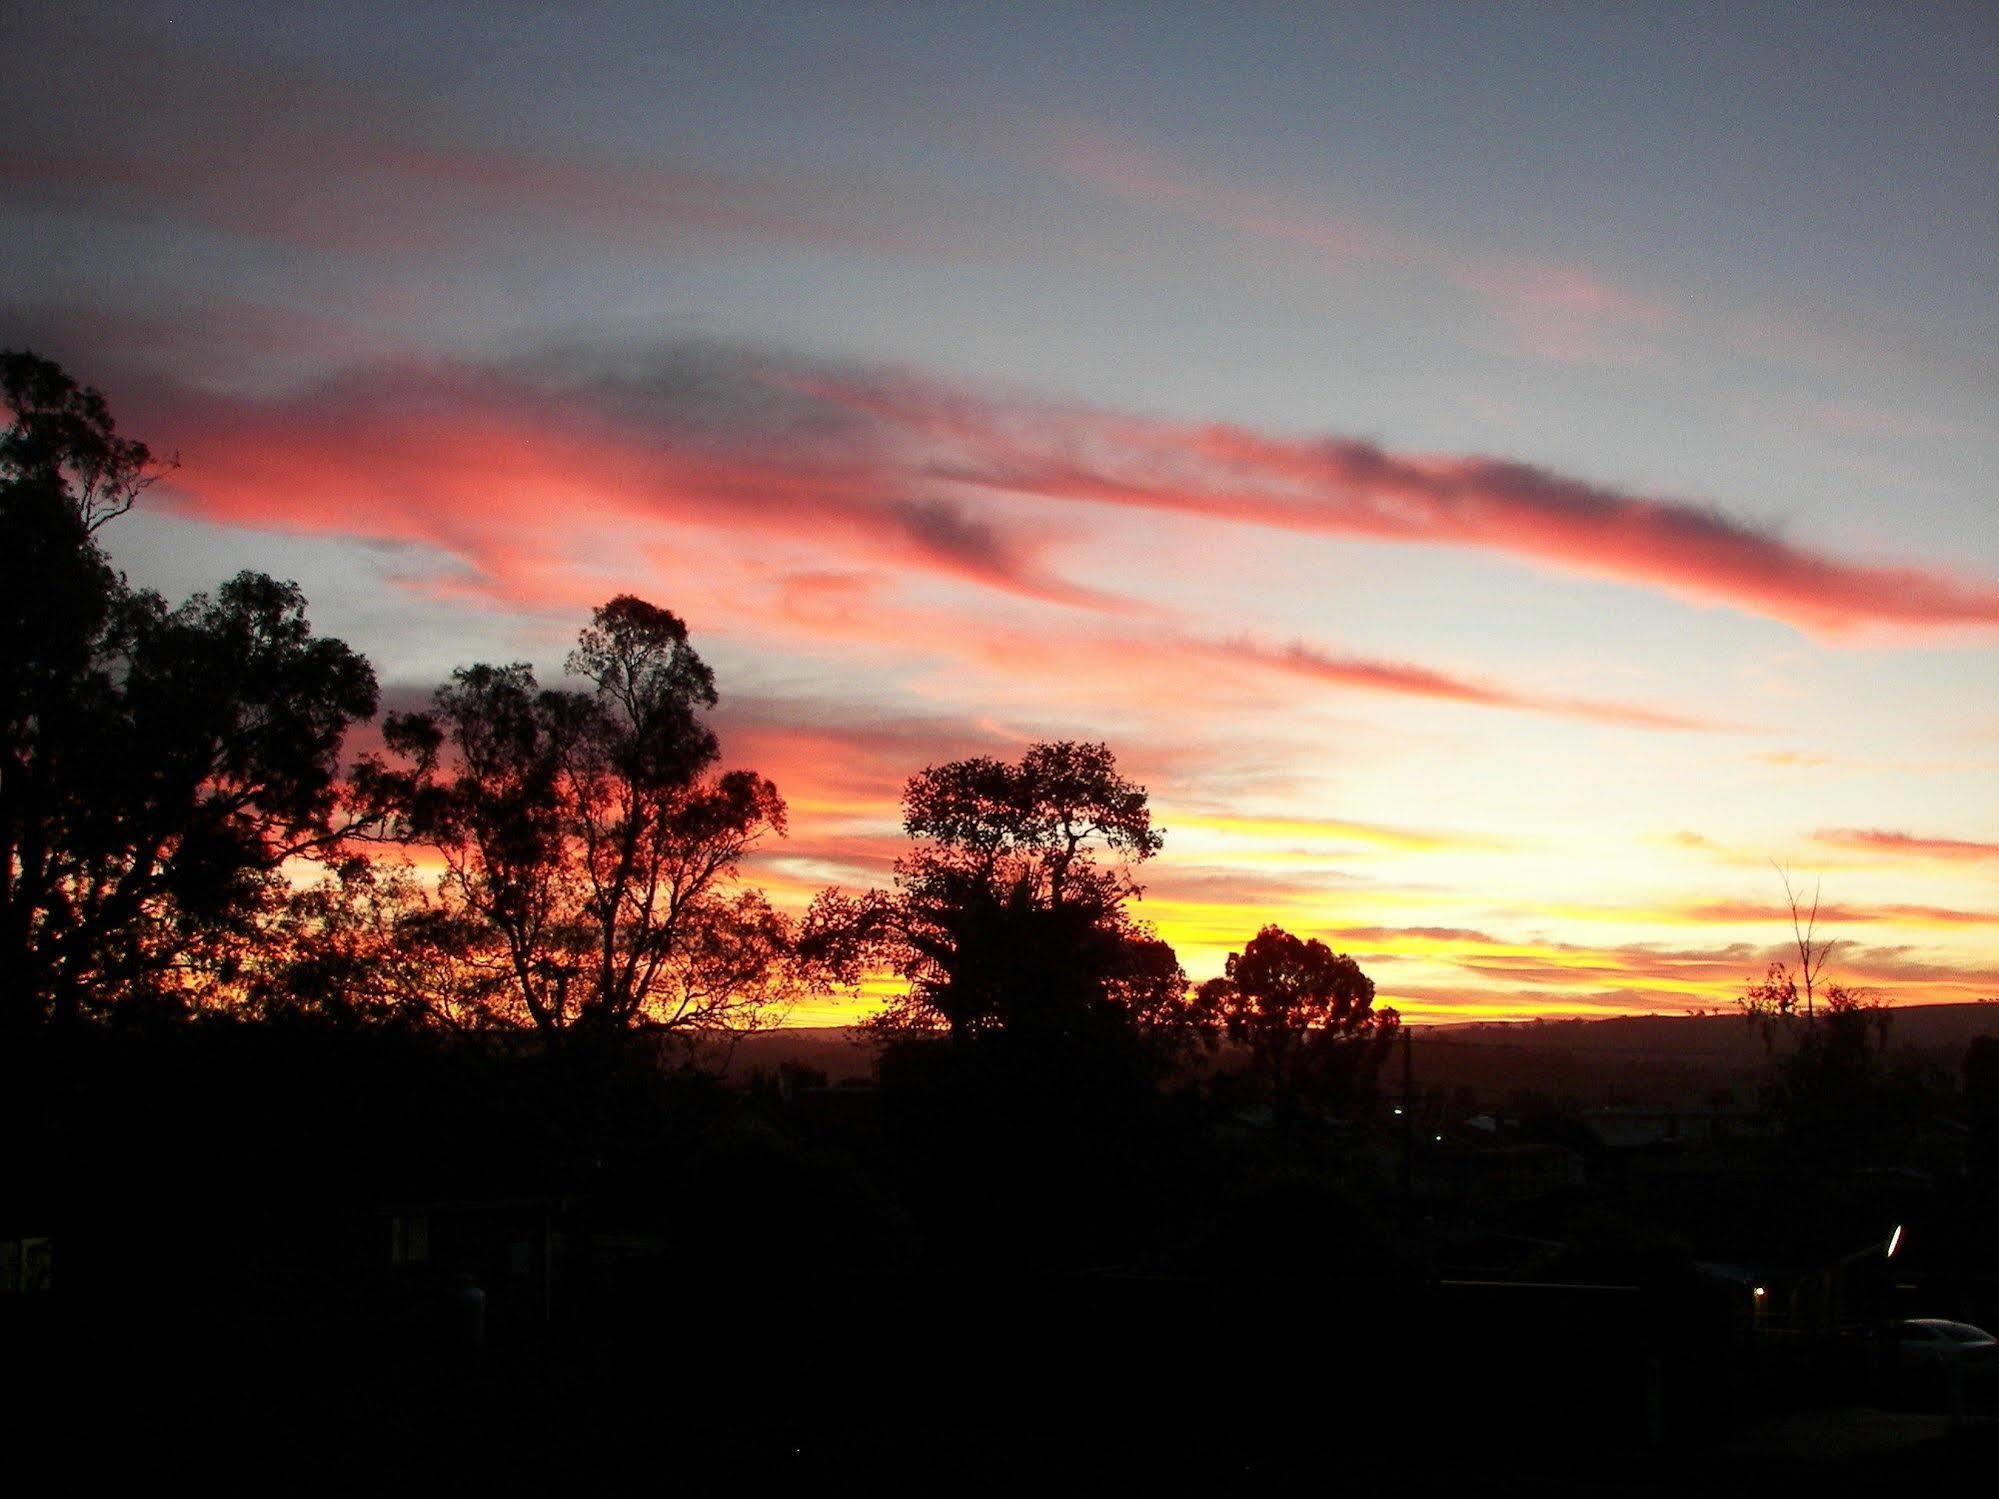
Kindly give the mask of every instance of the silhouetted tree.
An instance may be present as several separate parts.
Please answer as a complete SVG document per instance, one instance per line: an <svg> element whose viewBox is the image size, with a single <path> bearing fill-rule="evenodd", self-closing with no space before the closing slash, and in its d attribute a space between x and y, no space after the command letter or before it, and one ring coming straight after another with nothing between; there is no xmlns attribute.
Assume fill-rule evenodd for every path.
<svg viewBox="0 0 1999 1499"><path fill-rule="evenodd" d="M77 533L88 537L107 521L130 511L139 494L174 464L158 464L146 443L119 436L104 395L94 387L81 387L56 364L29 351L0 351L0 396L7 408L8 426L0 436L0 479L9 489L26 488L54 501Z"/></svg>
<svg viewBox="0 0 1999 1499"><path fill-rule="evenodd" d="M0 356L9 425L0 439L0 1006L15 1027L151 1000L176 1009L235 979L256 924L282 896L286 862L330 850L353 830L337 796L337 754L348 726L374 713L377 687L368 663L337 640L313 638L297 586L248 572L173 609L155 594L130 589L94 541L96 528L128 509L154 473L146 446L118 436L103 399L31 353Z"/></svg>
<svg viewBox="0 0 1999 1499"><path fill-rule="evenodd" d="M246 962L241 985L246 1012L259 1018L311 1017L342 1027L383 1026L451 1031L488 1026L505 1007L505 985L478 957L484 929L445 908L431 884L412 865L347 856L331 862L321 879L292 888L263 924Z"/></svg>
<svg viewBox="0 0 1999 1499"><path fill-rule="evenodd" d="M1292 1116L1302 1103L1341 1106L1369 1084L1398 1034L1400 1020L1393 1008L1374 1008L1374 985L1350 956L1334 953L1318 939L1303 940L1272 924L1227 959L1225 974L1201 985L1197 1003L1218 1020L1231 1041L1247 1049L1249 1070L1282 1119Z"/></svg>
<svg viewBox="0 0 1999 1499"><path fill-rule="evenodd" d="M909 987L865 1028L882 1047L880 1071L889 1146L904 1191L944 1260L1074 1264L1126 1257L1149 1230L1167 1163L1176 1158L1178 1117L1159 1094L1161 1074L1191 1030L1186 980L1172 951L1127 910L1139 891L1133 870L1162 845L1142 788L1123 777L1105 746L1059 742L1032 746L1016 764L980 757L929 768L907 783L904 826L916 843L898 865L894 891L856 900L829 893L815 908L819 928L830 936L871 933L867 964L896 970Z"/></svg>
<svg viewBox="0 0 1999 1499"><path fill-rule="evenodd" d="M1786 872L1778 870L1790 910L1797 961L1796 969L1781 961L1770 963L1763 979L1751 981L1736 1004L1748 1020L1770 1040L1778 1028L1809 1038L1815 1032L1821 1008L1831 1003L1848 1012L1863 1007L1865 995L1826 980L1825 969L1839 943L1817 937L1820 890L1815 886L1808 906Z"/></svg>
<svg viewBox="0 0 1999 1499"><path fill-rule="evenodd" d="M1126 908L1141 893L1133 871L1161 847L1164 835L1152 825L1145 791L1121 775L1106 745L1057 742L1033 745L1016 765L983 756L929 768L910 780L904 795L904 827L918 843L897 865L896 891L875 913L888 958L910 985L873 1025L880 1037L942 1032L960 1040L1002 1033L1018 1043L1044 1047L1123 1034L1177 1045L1192 1022L1185 977L1172 951Z"/></svg>
<svg viewBox="0 0 1999 1499"><path fill-rule="evenodd" d="M1736 1003L1749 1023L1761 1032L1774 1064L1766 1096L1798 1140L1845 1154L1875 1138L1893 1122L1903 1088L1888 1076L1885 1059L1892 1012L1876 996L1829 979L1826 971L1838 942L1818 937L1819 894L1816 886L1808 903L1785 874L1783 883L1792 918L1796 967L1773 961L1762 979L1751 981ZM1788 1052L1778 1057L1779 1037L1788 1042Z"/></svg>
<svg viewBox="0 0 1999 1499"><path fill-rule="evenodd" d="M737 885L739 862L764 834L784 831L785 809L773 783L749 771L712 772L719 746L700 716L717 701L714 683L678 616L634 597L618 596L597 611L567 663L593 690L543 689L527 665L465 667L436 693L431 711L390 717L384 740L401 765L371 758L356 774L360 800L395 810L395 836L437 848L447 865L439 890L443 916L479 931L467 956L547 1038L575 1032L610 1034L641 1026L682 1035L742 1032L768 1022L797 979L791 925L760 893Z"/></svg>

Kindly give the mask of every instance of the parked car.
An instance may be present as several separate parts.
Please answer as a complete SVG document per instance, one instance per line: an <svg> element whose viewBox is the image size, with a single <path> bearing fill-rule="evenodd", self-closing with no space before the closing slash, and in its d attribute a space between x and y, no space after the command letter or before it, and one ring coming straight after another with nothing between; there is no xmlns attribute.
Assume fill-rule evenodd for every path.
<svg viewBox="0 0 1999 1499"><path fill-rule="evenodd" d="M1982 1363L1993 1356L1999 1342L1991 1333L1972 1325L1945 1319L1921 1318L1899 1321L1894 1328L1900 1366L1906 1370L1943 1369L1967 1360Z"/></svg>

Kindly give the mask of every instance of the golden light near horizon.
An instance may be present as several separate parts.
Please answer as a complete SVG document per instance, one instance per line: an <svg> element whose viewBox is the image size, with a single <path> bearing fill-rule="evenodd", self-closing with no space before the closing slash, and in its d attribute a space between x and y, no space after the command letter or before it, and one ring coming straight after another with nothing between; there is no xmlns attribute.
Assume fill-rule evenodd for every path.
<svg viewBox="0 0 1999 1499"><path fill-rule="evenodd" d="M1998 1403L1999 1092L1999 5L1615 7L695 0L569 5L458 0L15 0L0 55L0 1138L0 1301L31 1467L109 1472L165 1452L310 1488L452 1473L464 1490L998 1491L1360 1488L1626 1490L1655 1469L1725 1492L1956 1472ZM1239 1378L1327 1334L1364 1354L1303 1378ZM1504 1380L1437 1378L1437 1347Z"/></svg>
<svg viewBox="0 0 1999 1499"><path fill-rule="evenodd" d="M718 677L724 760L773 777L791 816L745 868L783 909L893 879L903 782L926 766L1060 738L1109 743L1168 831L1139 910L1200 980L1270 922L1348 951L1411 1019L1585 1015L1725 1007L1789 940L1776 866L1821 882L1840 974L1898 1004L1999 996L1999 529L1994 317L1980 232L1994 210L1989 97L1919 36L1920 69L1884 72L1864 36L1795 37L1881 85L1857 95L1748 66L1762 31L1699 62L1623 25L1584 78L1530 47L1504 96L1466 87L1438 59L1485 55L1463 16L1207 12L1146 41L1155 88L1133 97L1089 64L1131 42L1106 15L754 17L690 45L670 17L621 16L559 113L537 91L580 65L560 37L465 10L458 28L513 60L476 92L450 86L460 54L421 36L391 69L371 67L340 7L301 19L284 48L211 15L136 14L111 87L85 98L55 74L20 79L5 342L34 344L110 394L122 427L182 461L104 541L135 581L179 598L245 565L301 581L319 627L364 651L405 706L470 661L532 661L550 681L591 607L629 591L683 615ZM841 1023L884 997L885 980L797 1006L794 1023ZM78 47L87 25L54 9L23 24L46 47ZM840 28L852 77L827 74L816 27Z"/></svg>

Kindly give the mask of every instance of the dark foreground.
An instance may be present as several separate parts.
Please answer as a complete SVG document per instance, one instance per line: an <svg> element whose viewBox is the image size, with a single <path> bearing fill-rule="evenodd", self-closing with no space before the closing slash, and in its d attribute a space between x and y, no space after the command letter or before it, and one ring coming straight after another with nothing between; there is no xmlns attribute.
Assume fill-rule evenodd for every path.
<svg viewBox="0 0 1999 1499"><path fill-rule="evenodd" d="M1038 1294L910 1285L691 1288L673 1312L640 1304L602 1308L589 1328L518 1331L472 1349L446 1307L430 1321L321 1330L311 1342L156 1318L147 1324L17 1327L16 1473L47 1467L71 1491L163 1483L207 1494L1117 1494L1714 1495L1939 1493L1985 1485L1999 1458L1999 1437L1990 1425L1954 1432L1932 1404L1883 1409L1741 1391L1757 1407L1690 1437L1648 1426L1644 1368L1622 1358L1614 1336L1590 1346L1565 1308L1549 1307L1556 1338L1538 1344L1528 1327L1495 1342L1489 1320L1459 1347L1435 1341L1435 1322L1393 1313L1391 1286L1374 1312L1329 1314L1297 1300L1265 1304L1258 1322L1249 1295L1194 1308L1184 1297L1069 1283Z"/></svg>

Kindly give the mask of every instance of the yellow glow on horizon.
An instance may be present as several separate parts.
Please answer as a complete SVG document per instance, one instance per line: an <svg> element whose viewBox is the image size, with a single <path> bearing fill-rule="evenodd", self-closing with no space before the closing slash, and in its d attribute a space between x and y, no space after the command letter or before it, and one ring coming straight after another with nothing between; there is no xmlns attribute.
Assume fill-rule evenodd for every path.
<svg viewBox="0 0 1999 1499"><path fill-rule="evenodd" d="M1751 870L1745 855L1700 840L1607 830L1587 851L1534 827L1504 838L1326 817L1177 812L1163 800L1156 817L1169 834L1167 850L1136 872L1147 891L1132 912L1171 945L1194 983L1213 975L1263 926L1274 924L1356 956L1377 986L1377 1000L1415 1023L1528 1020L1729 1009L1771 956L1782 956L1790 938L1787 914L1773 898L1767 860ZM1826 902L1827 928L1845 940L1844 960L1892 1003L1965 1002L1999 992L1999 975L1975 956L1999 927L1999 912L1981 912L1976 894L1919 874L1895 880L1883 876ZM743 881L796 917L830 884L855 891L888 883L890 862L906 847L893 801L810 789L792 801L791 837L767 839L744 865ZM891 975L875 974L855 992L802 997L781 1023L795 1027L844 1027L874 1012L902 987ZM1897 968L1897 949L1939 935L1962 943L1961 974L1938 965ZM436 854L420 850L412 863L428 878L442 871Z"/></svg>
<svg viewBox="0 0 1999 1499"><path fill-rule="evenodd" d="M1196 847L1247 839L1324 845L1359 844L1412 851L1501 847L1501 842L1478 835L1436 833L1336 819L1308 817L1201 814L1163 810L1154 819L1173 836L1189 831L1220 836L1197 841ZM1232 858L1255 857L1257 850L1234 847Z"/></svg>

